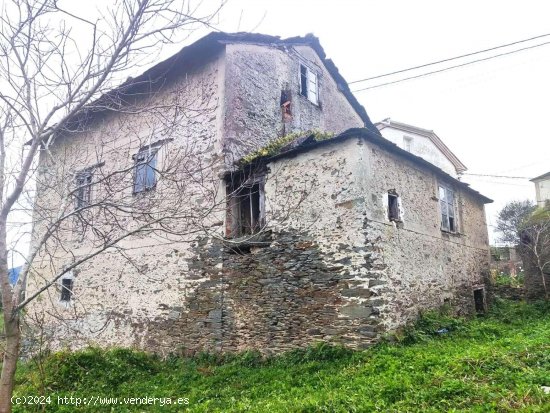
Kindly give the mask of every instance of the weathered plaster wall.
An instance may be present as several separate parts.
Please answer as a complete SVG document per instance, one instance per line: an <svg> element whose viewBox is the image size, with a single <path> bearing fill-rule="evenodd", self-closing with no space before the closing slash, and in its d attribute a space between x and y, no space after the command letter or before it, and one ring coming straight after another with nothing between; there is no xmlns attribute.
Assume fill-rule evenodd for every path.
<svg viewBox="0 0 550 413"><path fill-rule="evenodd" d="M74 173L101 161L105 164L95 171L94 180L107 176L114 171L127 170L115 179L92 186L92 201L117 201L128 210L150 203L159 211L176 211L183 216L189 211L190 220L179 218L183 227L202 211L212 208L212 212L189 230L197 231L203 224L206 230L221 231L225 208L218 168L222 167L220 152L220 127L223 115L220 94L224 86L224 61L222 54L207 60L200 69L182 67L180 76L163 85L163 89L137 105L138 114L113 113L100 117L83 131L59 138L50 150L57 163L52 163L47 154L43 152L33 240L35 244L48 224L54 220L63 204L66 188L74 189ZM191 268L196 256L196 235L174 236L156 236L151 233L133 236L121 242L118 250L110 249L74 270L74 300L68 305L60 301L59 282L31 306L31 311L47 315L45 328L54 334L54 345L82 346L86 343L132 346L154 349L147 342L148 325L154 320L178 317L185 305L185 298L197 285L197 277ZM32 294L64 266L92 251L93 234L89 231L84 235L73 226L73 220L68 220L61 228L62 249L54 239L40 253L35 263L28 294ZM188 170L178 170L173 174L183 173L181 182L176 189L173 183L159 178L156 190L143 194L132 195L134 155L140 147L161 139L172 139L159 151L158 170L165 170L174 162L183 164ZM97 227L107 229L115 216L95 217ZM136 226L130 214L116 216L128 230ZM68 212L74 208L74 199L69 199ZM172 205L182 199L186 205ZM200 159L202 170L195 164ZM214 202L222 202L217 209ZM170 196L176 190L179 196ZM122 231L114 231L112 237Z"/></svg>
<svg viewBox="0 0 550 413"><path fill-rule="evenodd" d="M550 178L547 179L543 179L536 182L535 183L536 199L539 207L543 207L546 201L550 200Z"/></svg>
<svg viewBox="0 0 550 413"><path fill-rule="evenodd" d="M225 132L224 139L226 162L230 165L248 153L265 146L268 141L291 132L315 129L332 132L341 132L349 128L363 126L363 122L340 91L332 78L315 52L309 46L280 47L237 43L226 45ZM318 74L319 86L319 105L312 104L306 97L299 94L300 63L305 64ZM290 91L292 118L284 123L280 103L282 90Z"/></svg>
<svg viewBox="0 0 550 413"><path fill-rule="evenodd" d="M409 137L413 139L411 145L411 153L412 153L422 158L435 165L455 178L457 175L454 165L449 160L434 144L430 139L424 136L407 132L390 127L386 127L379 130L383 137L394 143L402 149L406 149L404 143L404 137Z"/></svg>

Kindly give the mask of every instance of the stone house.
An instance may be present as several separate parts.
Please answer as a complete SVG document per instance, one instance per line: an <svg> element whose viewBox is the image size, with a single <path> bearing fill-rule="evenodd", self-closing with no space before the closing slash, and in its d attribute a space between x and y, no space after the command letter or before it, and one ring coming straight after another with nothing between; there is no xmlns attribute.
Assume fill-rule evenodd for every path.
<svg viewBox="0 0 550 413"><path fill-rule="evenodd" d="M78 212L87 206L93 230L67 224L52 242L41 247L28 288L29 294L44 285L44 280L94 250L92 238L112 223L104 215L105 205L94 200L124 200L124 227L135 225L132 212L156 205L183 205L193 218L173 225L196 225L199 230L168 238L153 232L123 238L120 243L67 272L30 309L40 316L54 346L78 347L88 344L131 346L166 353L177 351L236 351L253 348L268 352L303 346L321 340L361 348L413 320L421 311L449 303L462 312L484 311L485 283L489 274L489 250L484 204L491 201L456 178L457 169L447 170L382 137L314 36L285 39L265 35L212 33L106 95L80 116L41 158L37 204L48 207L38 211L32 239L36 246L62 199L58 191L65 183L75 188L68 199ZM171 153L192 151L195 156L185 159L185 170L201 170L201 175L185 175L186 179L163 181ZM116 168L128 172L110 186L106 177ZM148 102L154 111L114 110ZM195 212L209 209L210 203L224 206L195 217ZM174 118L170 128L159 128L158 121Z"/></svg>

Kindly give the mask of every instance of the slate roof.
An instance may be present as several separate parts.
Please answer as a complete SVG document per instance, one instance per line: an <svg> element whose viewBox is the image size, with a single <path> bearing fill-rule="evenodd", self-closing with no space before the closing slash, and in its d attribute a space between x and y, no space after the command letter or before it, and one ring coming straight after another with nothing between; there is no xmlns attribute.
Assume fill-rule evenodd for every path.
<svg viewBox="0 0 550 413"><path fill-rule="evenodd" d="M295 156L301 153L309 151L315 148L344 141L350 138L361 138L378 146L390 152L398 155L434 173L439 177L479 199L484 203L491 203L494 201L473 189L467 184L453 177L436 166L420 157L413 154L399 147L399 146L366 128L353 128L347 130L333 138L314 142L310 139L306 139L299 145L276 155L257 159L255 163L263 162L267 163L282 158Z"/></svg>
<svg viewBox="0 0 550 413"><path fill-rule="evenodd" d="M338 88L344 95L364 123L365 127L376 133L379 133L371 121L365 109L357 100L351 91L347 83L332 60L327 58L318 38L311 34L301 37L294 37L282 39L278 36L242 32L237 33L213 32L183 48L178 52L167 59L155 65L140 75L134 78L130 78L119 86L106 93L85 107L79 114L75 121L84 119L89 115L106 110L110 106L124 100L124 95L128 96L142 92L147 85L157 84L170 75L174 73L185 63L192 63L201 57L215 53L223 48L226 43L242 43L281 46L308 45L316 52L326 68L335 81Z"/></svg>

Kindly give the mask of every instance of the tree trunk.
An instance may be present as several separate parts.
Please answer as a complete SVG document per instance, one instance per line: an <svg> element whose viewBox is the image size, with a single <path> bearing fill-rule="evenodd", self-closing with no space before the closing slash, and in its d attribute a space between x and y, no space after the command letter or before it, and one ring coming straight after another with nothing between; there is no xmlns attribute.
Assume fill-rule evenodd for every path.
<svg viewBox="0 0 550 413"><path fill-rule="evenodd" d="M0 381L0 413L11 413L12 409L11 399L14 386L15 376L21 341L21 337L19 315L16 315L11 321L7 315L5 318L6 348L3 357L2 371Z"/></svg>
<svg viewBox="0 0 550 413"><path fill-rule="evenodd" d="M543 270L542 267L540 271L541 277L541 279L544 291L545 296L545 300L548 301L549 299L549 295L547 286L546 281L546 275Z"/></svg>

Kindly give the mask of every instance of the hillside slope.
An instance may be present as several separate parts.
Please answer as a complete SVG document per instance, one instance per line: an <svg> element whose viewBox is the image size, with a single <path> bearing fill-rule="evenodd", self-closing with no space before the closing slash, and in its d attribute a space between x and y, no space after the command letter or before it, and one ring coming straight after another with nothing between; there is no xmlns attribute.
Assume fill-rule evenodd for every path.
<svg viewBox="0 0 550 413"><path fill-rule="evenodd" d="M550 305L499 302L488 316L467 321L433 314L424 315L415 328L403 333L397 343L379 345L366 351L357 352L321 345L305 350L290 352L275 358L265 359L252 352L231 357L204 355L189 359L175 356L166 360L142 353L125 350L102 351L94 349L73 353L62 352L47 357L38 366L35 361L22 365L18 375L18 396L48 394L52 399L45 412L92 412L103 411L126 412L217 412L443 412L504 412L508 411L550 412L550 395L545 395L540 386L550 386ZM58 396L85 398L91 403L93 397L117 397L116 406L93 405L59 405ZM122 397L147 397L188 398L188 405L130 404ZM16 406L15 412L39 411L35 406ZM44 371L45 379L41 380L40 371Z"/></svg>

